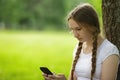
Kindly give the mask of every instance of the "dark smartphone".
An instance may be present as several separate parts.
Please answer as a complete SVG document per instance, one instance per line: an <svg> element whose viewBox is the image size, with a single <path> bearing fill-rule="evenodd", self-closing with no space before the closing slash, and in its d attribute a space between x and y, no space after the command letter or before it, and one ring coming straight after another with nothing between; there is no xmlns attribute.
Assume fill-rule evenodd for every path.
<svg viewBox="0 0 120 80"><path fill-rule="evenodd" d="M46 67L40 67L40 70L44 73L48 75L53 75L53 73Z"/></svg>

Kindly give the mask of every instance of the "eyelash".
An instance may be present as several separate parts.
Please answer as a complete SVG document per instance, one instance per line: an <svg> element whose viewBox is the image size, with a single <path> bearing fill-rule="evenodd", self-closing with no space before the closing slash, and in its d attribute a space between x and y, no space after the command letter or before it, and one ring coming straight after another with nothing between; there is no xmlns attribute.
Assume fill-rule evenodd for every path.
<svg viewBox="0 0 120 80"><path fill-rule="evenodd" d="M76 31L80 31L82 28L74 28L76 29L70 28L70 32Z"/></svg>
<svg viewBox="0 0 120 80"><path fill-rule="evenodd" d="M76 30L74 31L79 31L83 28L78 28L80 29L70 29L71 31Z"/></svg>
<svg viewBox="0 0 120 80"><path fill-rule="evenodd" d="M70 33L73 33L73 31L79 31L83 28L78 28L80 29L70 29Z"/></svg>
<svg viewBox="0 0 120 80"><path fill-rule="evenodd" d="M77 29L75 30L81 30L81 28Z"/></svg>

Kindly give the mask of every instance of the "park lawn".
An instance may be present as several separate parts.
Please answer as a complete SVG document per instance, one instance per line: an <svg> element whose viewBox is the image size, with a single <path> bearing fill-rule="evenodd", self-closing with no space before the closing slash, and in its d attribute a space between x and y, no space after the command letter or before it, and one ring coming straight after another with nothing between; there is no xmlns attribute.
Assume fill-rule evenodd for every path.
<svg viewBox="0 0 120 80"><path fill-rule="evenodd" d="M42 32L38 31L34 32L30 31L31 32L26 32L18 31L20 32L12 31L3 31L1 32L0 33L0 80L44 80L42 76L42 72L39 69L40 66L46 66L52 71L56 73L64 73L66 77L69 75L69 71L71 67L72 55L73 50L77 42L76 39L74 39L73 35L69 34L69 32Z"/></svg>

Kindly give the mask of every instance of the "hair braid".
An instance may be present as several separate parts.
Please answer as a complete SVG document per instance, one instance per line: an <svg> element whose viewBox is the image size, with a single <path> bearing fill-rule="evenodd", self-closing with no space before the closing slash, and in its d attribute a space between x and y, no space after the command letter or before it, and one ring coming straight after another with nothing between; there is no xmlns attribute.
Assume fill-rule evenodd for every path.
<svg viewBox="0 0 120 80"><path fill-rule="evenodd" d="M93 80L93 77L95 73L96 69L96 61L97 49L97 35L93 37L93 43L92 56L92 60L91 58L92 64L91 76L91 80Z"/></svg>
<svg viewBox="0 0 120 80"><path fill-rule="evenodd" d="M96 62L97 48L97 39L98 35L100 32L100 28L98 16L95 10L92 6L88 4L83 4L85 5L80 5L79 7L79 5L73 9L70 13L67 18L68 21L71 19L75 20L78 24L86 24L85 27L89 29L88 30L92 33L93 37L93 43L92 56L91 63L92 61L91 67L92 65L91 74L91 80L93 80L94 74L95 74L96 66ZM73 62L73 65L71 71L71 79L69 80L73 80L73 78L75 66L79 57L80 51L81 53L82 43L79 43L79 46L77 50L75 58ZM88 28L87 26L88 24Z"/></svg>
<svg viewBox="0 0 120 80"><path fill-rule="evenodd" d="M74 59L71 71L71 75L70 80L73 80L74 70L75 70L75 66L79 57L79 55L81 52L82 47L82 43L80 42L79 42L76 54L75 59Z"/></svg>

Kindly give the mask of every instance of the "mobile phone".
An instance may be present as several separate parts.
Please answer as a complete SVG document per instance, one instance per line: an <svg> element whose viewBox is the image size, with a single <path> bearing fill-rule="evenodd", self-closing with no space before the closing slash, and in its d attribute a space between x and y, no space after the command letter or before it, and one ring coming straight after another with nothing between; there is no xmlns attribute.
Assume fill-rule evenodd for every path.
<svg viewBox="0 0 120 80"><path fill-rule="evenodd" d="M40 70L44 73L48 75L53 75L53 73L46 67L40 67Z"/></svg>

